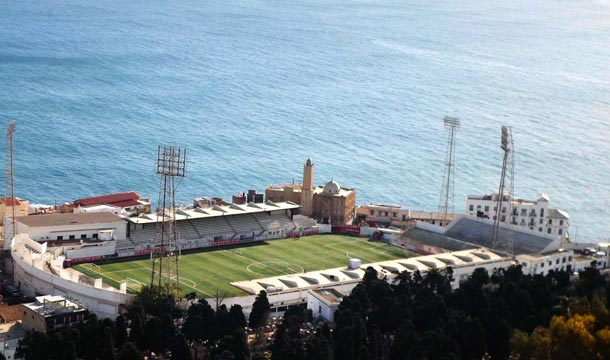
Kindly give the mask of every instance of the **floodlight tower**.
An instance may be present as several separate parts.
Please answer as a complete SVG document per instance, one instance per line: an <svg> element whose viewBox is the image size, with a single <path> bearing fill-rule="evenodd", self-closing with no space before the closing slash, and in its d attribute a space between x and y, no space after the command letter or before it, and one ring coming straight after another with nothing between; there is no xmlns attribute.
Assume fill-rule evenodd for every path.
<svg viewBox="0 0 610 360"><path fill-rule="evenodd" d="M15 225L16 221L15 218L16 214L15 201L14 161L13 146L13 141L15 129L15 121L11 121L7 129L6 136L6 153L5 166L4 187L5 211L8 210L9 203L12 209L10 214L5 212L3 222L3 233L0 240L1 244L0 249L5 249L5 242L8 236L9 243L16 233ZM7 232L8 221L9 215L11 219L10 230Z"/></svg>
<svg viewBox="0 0 610 360"><path fill-rule="evenodd" d="M175 218L176 211L175 200L175 177L185 177L186 159L186 150L173 146L158 146L156 173L160 175L159 197L156 226L156 248L152 256L152 262L151 285L155 285L171 293L179 289L179 262L181 252Z"/></svg>
<svg viewBox="0 0 610 360"><path fill-rule="evenodd" d="M499 239L499 224L512 216L512 199L514 187L514 143L512 137L512 131L510 127L502 126L501 139L501 148L503 151L503 160L500 183L497 197L493 229L492 232L492 248L505 250L511 257L513 254L513 245L512 232L511 230L505 240ZM506 177L509 176L509 186L508 191L505 191ZM508 203L507 210L502 211L505 198Z"/></svg>
<svg viewBox="0 0 610 360"><path fill-rule="evenodd" d="M446 224L449 208L449 200L451 196L451 211L454 212L453 204L454 188L454 175L455 153L455 137L460 125L459 119L446 116L444 119L444 126L449 129L447 145L446 157L441 194L439 204L439 213L443 214L443 219Z"/></svg>

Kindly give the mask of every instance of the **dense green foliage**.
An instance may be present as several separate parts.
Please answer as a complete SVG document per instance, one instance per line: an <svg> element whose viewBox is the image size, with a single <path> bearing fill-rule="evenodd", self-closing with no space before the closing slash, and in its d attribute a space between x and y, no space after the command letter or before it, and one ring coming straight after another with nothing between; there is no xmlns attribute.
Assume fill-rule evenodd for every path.
<svg viewBox="0 0 610 360"><path fill-rule="evenodd" d="M529 276L522 273L519 266L489 274L483 269L477 269L470 278L454 291L450 289L451 269L444 271L433 270L422 276L419 272L400 274L392 284L380 279L374 269L368 267L364 280L344 299L335 315L335 328L333 332L321 327L312 335L306 336L296 330L299 322L294 316L286 317L277 332L273 348L273 359L335 359L340 360L411 359L506 359L510 357L524 359L610 359L610 316L607 309L610 304L610 286L597 269L588 269L572 282L567 272L552 272L547 276Z"/></svg>

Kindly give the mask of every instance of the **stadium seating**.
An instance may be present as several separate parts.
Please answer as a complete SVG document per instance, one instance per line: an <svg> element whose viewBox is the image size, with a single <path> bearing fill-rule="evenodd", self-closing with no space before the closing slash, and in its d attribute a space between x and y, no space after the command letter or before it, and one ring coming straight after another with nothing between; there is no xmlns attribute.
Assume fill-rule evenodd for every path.
<svg viewBox="0 0 610 360"><path fill-rule="evenodd" d="M284 234L303 228L312 226L315 222L301 219L299 224L291 220L284 212L269 213L246 214L200 218L192 218L178 221L177 226L180 242L185 248L208 247L211 241L220 236L223 240L238 239L245 235L247 239L252 240L251 234L258 238L268 232L280 230ZM154 224L146 224L144 228L132 230L130 240L116 245L120 248L123 246L143 250L148 249L155 245L156 233L156 228Z"/></svg>
<svg viewBox="0 0 610 360"><path fill-rule="evenodd" d="M156 234L156 229L155 224L151 224L141 229L133 230L131 231L130 238L135 245L141 245L152 244L155 242Z"/></svg>
<svg viewBox="0 0 610 360"><path fill-rule="evenodd" d="M445 235L456 239L482 246L488 247L492 246L491 242L493 229L493 225L464 217L460 219L449 229ZM513 241L513 253L517 255L529 253L540 253L551 244L554 240L519 231L515 231L500 227L498 233L498 239L501 241L507 241L511 236Z"/></svg>

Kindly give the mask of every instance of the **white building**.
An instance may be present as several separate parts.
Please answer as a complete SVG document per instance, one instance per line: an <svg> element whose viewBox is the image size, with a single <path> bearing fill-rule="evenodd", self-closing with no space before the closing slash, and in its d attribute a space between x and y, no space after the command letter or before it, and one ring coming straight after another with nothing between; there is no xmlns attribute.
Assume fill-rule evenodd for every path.
<svg viewBox="0 0 610 360"><path fill-rule="evenodd" d="M78 213L33 215L16 218L17 234L27 234L29 238L40 243L48 243L49 247L55 248L59 254L64 254L68 259L81 258L100 257L114 254L116 250L116 240L123 240L127 238L127 224L121 217L109 212L100 212L96 213Z"/></svg>
<svg viewBox="0 0 610 360"><path fill-rule="evenodd" d="M75 213L59 214L37 215L25 216L16 218L17 233L25 233L32 239L39 242L48 241L60 242L83 240L107 240L126 239L127 223L120 217L112 213L106 212L97 212L95 213Z"/></svg>
<svg viewBox="0 0 610 360"><path fill-rule="evenodd" d="M505 194L502 200L501 218L501 222L532 231L558 237L562 242L569 239L569 217L568 213L562 210L549 208L549 197L542 193L537 200L528 200L512 198ZM468 195L466 203L466 214L473 216L495 220L498 200L498 193L488 195Z"/></svg>
<svg viewBox="0 0 610 360"><path fill-rule="evenodd" d="M543 275L547 275L551 270L556 271L564 271L573 272L575 269L575 257L573 251L561 251L543 255L539 254L528 254L518 255L516 258L518 263L521 264L523 273L533 275L538 274Z"/></svg>
<svg viewBox="0 0 610 360"><path fill-rule="evenodd" d="M307 303L307 308L313 312L314 319L318 319L333 323L334 321L334 314L343 299L344 295L332 288L328 288L324 289L308 290Z"/></svg>

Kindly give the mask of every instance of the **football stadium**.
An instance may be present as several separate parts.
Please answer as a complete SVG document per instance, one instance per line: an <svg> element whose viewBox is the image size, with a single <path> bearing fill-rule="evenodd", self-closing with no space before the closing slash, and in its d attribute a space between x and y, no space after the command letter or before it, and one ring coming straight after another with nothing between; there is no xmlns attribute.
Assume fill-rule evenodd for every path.
<svg viewBox="0 0 610 360"><path fill-rule="evenodd" d="M302 237L264 241L223 249L214 249L194 253L184 254L180 257L180 272L179 281L183 293L195 292L198 296L207 298L215 296L217 292L228 297L247 295L247 293L231 285L231 282L298 273L347 266L349 259L356 258L365 263L369 263L408 257L413 255L405 250L380 242L373 242L368 239L345 235L328 234L306 236ZM137 291L142 285L151 283L151 259L123 261L107 263L86 263L75 265L74 269L94 278L101 278L107 284L118 288L121 282L126 282L129 291Z"/></svg>

